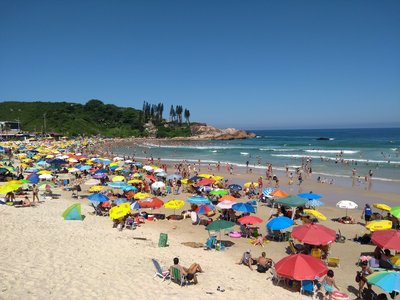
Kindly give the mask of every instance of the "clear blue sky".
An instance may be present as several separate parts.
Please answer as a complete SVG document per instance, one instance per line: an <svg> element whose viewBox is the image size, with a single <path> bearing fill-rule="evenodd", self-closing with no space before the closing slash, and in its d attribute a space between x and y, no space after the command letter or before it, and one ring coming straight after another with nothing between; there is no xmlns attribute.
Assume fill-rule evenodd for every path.
<svg viewBox="0 0 400 300"><path fill-rule="evenodd" d="M29 1L1 0L0 5L0 101L67 101L83 103L93 98L121 106L130 106L141 109L144 100L155 104L163 101L166 112L163 117L168 118L170 106L179 104L191 111L191 121L203 121L219 127L235 127L248 129L373 127L400 126L400 1L370 1L366 0L342 1L186 1L103 1L99 0L63 1Z"/></svg>

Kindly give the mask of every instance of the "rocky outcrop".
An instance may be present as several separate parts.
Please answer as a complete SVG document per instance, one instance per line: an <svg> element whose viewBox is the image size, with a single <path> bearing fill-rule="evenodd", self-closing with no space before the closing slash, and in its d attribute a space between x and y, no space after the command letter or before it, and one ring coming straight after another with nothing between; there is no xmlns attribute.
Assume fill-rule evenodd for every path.
<svg viewBox="0 0 400 300"><path fill-rule="evenodd" d="M155 125L150 121L148 123L144 124L144 131L147 135L149 137L155 138L157 134L157 129Z"/></svg>
<svg viewBox="0 0 400 300"><path fill-rule="evenodd" d="M252 138L256 136L254 133L248 132L244 130L240 130L233 128L219 129L209 125L205 124L198 124L194 125L191 125L191 129L192 137L177 137L173 139L180 140L224 140L243 139Z"/></svg>

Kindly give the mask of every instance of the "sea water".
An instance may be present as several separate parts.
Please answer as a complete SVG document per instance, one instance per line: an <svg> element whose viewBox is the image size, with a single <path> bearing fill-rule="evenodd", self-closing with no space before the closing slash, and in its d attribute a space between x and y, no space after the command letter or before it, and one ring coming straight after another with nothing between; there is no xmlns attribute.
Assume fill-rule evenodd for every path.
<svg viewBox="0 0 400 300"><path fill-rule="evenodd" d="M252 170L265 169L267 163L272 164L274 170L285 170L287 166L291 172L301 166L305 159L312 159L312 171L315 178L319 176L352 178L352 169L356 169L356 173L362 181L371 169L374 181L383 181L400 183L400 128L381 128L377 129L343 129L299 130L249 130L257 134L255 138L241 140L219 141L160 141L150 140L139 146L122 146L113 152L143 158L151 156L155 159L160 158L164 161L174 161L185 160L196 163L200 160L202 164L215 164L220 161L222 169L227 163L246 168L247 161Z"/></svg>

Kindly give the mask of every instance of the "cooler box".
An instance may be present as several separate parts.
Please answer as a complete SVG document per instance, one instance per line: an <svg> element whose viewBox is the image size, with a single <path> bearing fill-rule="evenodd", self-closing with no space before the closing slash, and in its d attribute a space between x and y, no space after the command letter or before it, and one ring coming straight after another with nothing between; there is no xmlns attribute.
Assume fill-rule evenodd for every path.
<svg viewBox="0 0 400 300"><path fill-rule="evenodd" d="M148 215L147 220L150 221L154 221L155 217L154 215Z"/></svg>

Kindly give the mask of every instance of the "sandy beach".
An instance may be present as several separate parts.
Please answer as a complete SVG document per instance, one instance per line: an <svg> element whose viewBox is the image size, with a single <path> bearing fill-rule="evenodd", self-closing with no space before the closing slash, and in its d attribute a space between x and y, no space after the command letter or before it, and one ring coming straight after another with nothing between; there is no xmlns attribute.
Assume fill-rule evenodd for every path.
<svg viewBox="0 0 400 300"><path fill-rule="evenodd" d="M0 299L95 299L145 299L150 297L179 299L185 297L196 299L236 299L246 297L257 299L307 299L297 292L281 286L274 286L271 273L261 274L237 263L245 250L250 248L254 257L258 257L264 250L275 262L287 255L288 242L270 242L263 247L250 245L248 238L235 239L223 234L222 240L232 242L224 251L206 250L185 245L205 242L208 236L204 226L193 226L190 219L179 221L158 220L147 221L135 230L118 230L112 227L112 219L93 215L93 209L85 196L89 194L86 187L82 190L78 199L72 197L72 192L59 188L52 190L59 197L43 200L35 207L17 208L5 205L0 206L0 258L2 262L0 269ZM332 243L330 254L341 259L340 268L333 268L337 285L353 299L358 288L354 278L358 268L356 264L361 253L373 252L375 245L361 245L350 240L357 235L368 233L360 216L365 203L384 203L395 206L400 194L390 193L379 193L358 188L347 188L334 185L316 183L315 180L305 180L301 187L295 185L289 188L286 179L282 178L280 188L294 194L311 191L325 196L321 199L326 204L318 209L329 218L321 224L340 232L347 238L345 243ZM199 284L181 287L175 283L163 282L158 278L153 278L155 271L151 259L155 257L163 266L170 267L173 257L179 257L182 265L187 266L194 262L199 263L205 272L198 275ZM344 199L354 200L360 207L348 213L355 218L356 224L340 224L329 219L344 216L344 210L334 207L335 203ZM82 203L83 221L66 221L60 216L67 207L76 202ZM242 173L230 175L222 167L220 174L233 183L255 181L259 175ZM272 212L270 208L260 203L256 214L265 221L258 226L261 233L266 234L265 224ZM168 247L160 248L158 242L160 233L168 233ZM184 200L192 195L187 193L162 197L163 200L176 199ZM171 210L162 208L153 212L171 214ZM188 203L176 213L190 208ZM383 292L377 287L373 287L376 293ZM220 286L225 292L218 291ZM150 209L142 209L150 213Z"/></svg>

